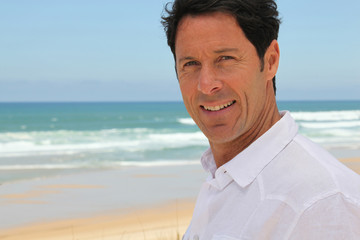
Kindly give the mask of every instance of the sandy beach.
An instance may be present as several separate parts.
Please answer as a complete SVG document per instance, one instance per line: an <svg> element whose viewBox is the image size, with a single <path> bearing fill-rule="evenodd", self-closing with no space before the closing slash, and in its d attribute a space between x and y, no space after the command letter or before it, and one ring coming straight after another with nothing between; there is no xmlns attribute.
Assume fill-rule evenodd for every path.
<svg viewBox="0 0 360 240"><path fill-rule="evenodd" d="M176 234L184 232L190 220L196 196L201 183L206 176L199 163L198 165L159 167L129 168L125 169L100 171L5 184L0 186L0 239L152 239L176 239Z"/></svg>
<svg viewBox="0 0 360 240"><path fill-rule="evenodd" d="M193 201L187 201L183 200L158 206L154 206L151 208L135 210L128 214L123 214L116 211L107 215L95 216L87 218L72 219L60 221L49 222L34 224L24 227L17 228L9 230L5 230L0 233L0 239L18 240L22 239L35 239L39 240L48 239L54 240L77 239L102 239L106 240L117 239L162 239L166 240L181 238L182 234L185 230L190 221L193 207Z"/></svg>
<svg viewBox="0 0 360 240"><path fill-rule="evenodd" d="M0 193L0 240L18 240L22 239L33 240L49 239L54 240L73 240L98 239L109 240L113 239L160 240L180 239L190 221L198 189L206 176L200 165L153 168L132 168L124 170L114 170L95 172L15 183L2 185ZM360 158L348 158L341 161L360 175Z"/></svg>

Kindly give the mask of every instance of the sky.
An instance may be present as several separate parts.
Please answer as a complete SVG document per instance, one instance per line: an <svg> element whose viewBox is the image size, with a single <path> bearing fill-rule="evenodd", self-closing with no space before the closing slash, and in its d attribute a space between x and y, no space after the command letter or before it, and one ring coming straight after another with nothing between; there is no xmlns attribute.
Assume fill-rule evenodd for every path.
<svg viewBox="0 0 360 240"><path fill-rule="evenodd" d="M166 38L160 20L166 0L139 0L135 1L111 0L0 0L0 102L106 101L180 101L181 97L174 69L174 60L166 42ZM277 100L360 100L360 0L337 1L333 0L305 0L299 1L277 0L278 8L282 22L279 35L280 53L280 64L277 76Z"/></svg>

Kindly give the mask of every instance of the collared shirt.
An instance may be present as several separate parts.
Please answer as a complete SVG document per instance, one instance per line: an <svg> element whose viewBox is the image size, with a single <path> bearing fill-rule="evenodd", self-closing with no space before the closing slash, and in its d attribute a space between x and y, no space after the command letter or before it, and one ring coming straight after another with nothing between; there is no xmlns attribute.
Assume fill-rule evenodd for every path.
<svg viewBox="0 0 360 240"><path fill-rule="evenodd" d="M270 129L247 148L230 161L217 169L210 149L203 154L202 161L204 169L210 172L210 176L202 186L198 198L191 223L183 239L188 240L252 240L258 239L284 240L355 239L360 239L360 176L346 167L319 146L299 134L297 125L288 112L281 112L282 118Z"/></svg>

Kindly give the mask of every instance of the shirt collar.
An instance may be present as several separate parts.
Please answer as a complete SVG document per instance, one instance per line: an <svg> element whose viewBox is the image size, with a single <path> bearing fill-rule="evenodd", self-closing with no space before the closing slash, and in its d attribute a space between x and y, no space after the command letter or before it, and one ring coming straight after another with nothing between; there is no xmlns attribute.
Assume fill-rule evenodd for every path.
<svg viewBox="0 0 360 240"><path fill-rule="evenodd" d="M247 186L255 180L255 179L261 172L271 161L278 154L289 144L296 135L298 131L298 127L294 120L291 116L289 112L285 111L280 113L282 118L276 123L265 133L248 147L228 162L216 170L216 165L210 148L203 154L201 161L204 169L212 173L212 176L216 178L219 174L217 173L220 171L225 174L227 174L243 188Z"/></svg>
<svg viewBox="0 0 360 240"><path fill-rule="evenodd" d="M210 172L214 177L215 172L217 168L212 152L210 148L203 153L201 159L201 163L205 171Z"/></svg>

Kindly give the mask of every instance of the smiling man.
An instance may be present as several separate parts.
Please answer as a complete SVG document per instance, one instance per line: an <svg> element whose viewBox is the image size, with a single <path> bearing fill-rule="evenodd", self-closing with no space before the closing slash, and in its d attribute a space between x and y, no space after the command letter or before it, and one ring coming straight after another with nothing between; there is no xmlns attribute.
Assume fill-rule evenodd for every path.
<svg viewBox="0 0 360 240"><path fill-rule="evenodd" d="M360 239L360 180L358 175L347 168L318 146L298 134L298 127L288 112L279 112L275 101L275 77L278 68L280 53L277 38L280 23L275 2L270 0L176 0L163 19L169 45L174 55L177 75L185 106L193 119L209 140L210 148L201 158L204 169L212 173L200 190L192 221L183 239Z"/></svg>
<svg viewBox="0 0 360 240"><path fill-rule="evenodd" d="M206 14L195 17L190 15L183 18L178 26L177 34L175 42L176 67L180 86L186 108L196 123L208 138L218 167L222 165L234 157L241 151L264 133L276 122L281 118L276 106L272 81L277 70L279 59L279 50L277 40L272 41L264 57L264 64L258 57L256 49L246 37L242 30L238 25L234 17L228 14L218 12L210 14Z"/></svg>

